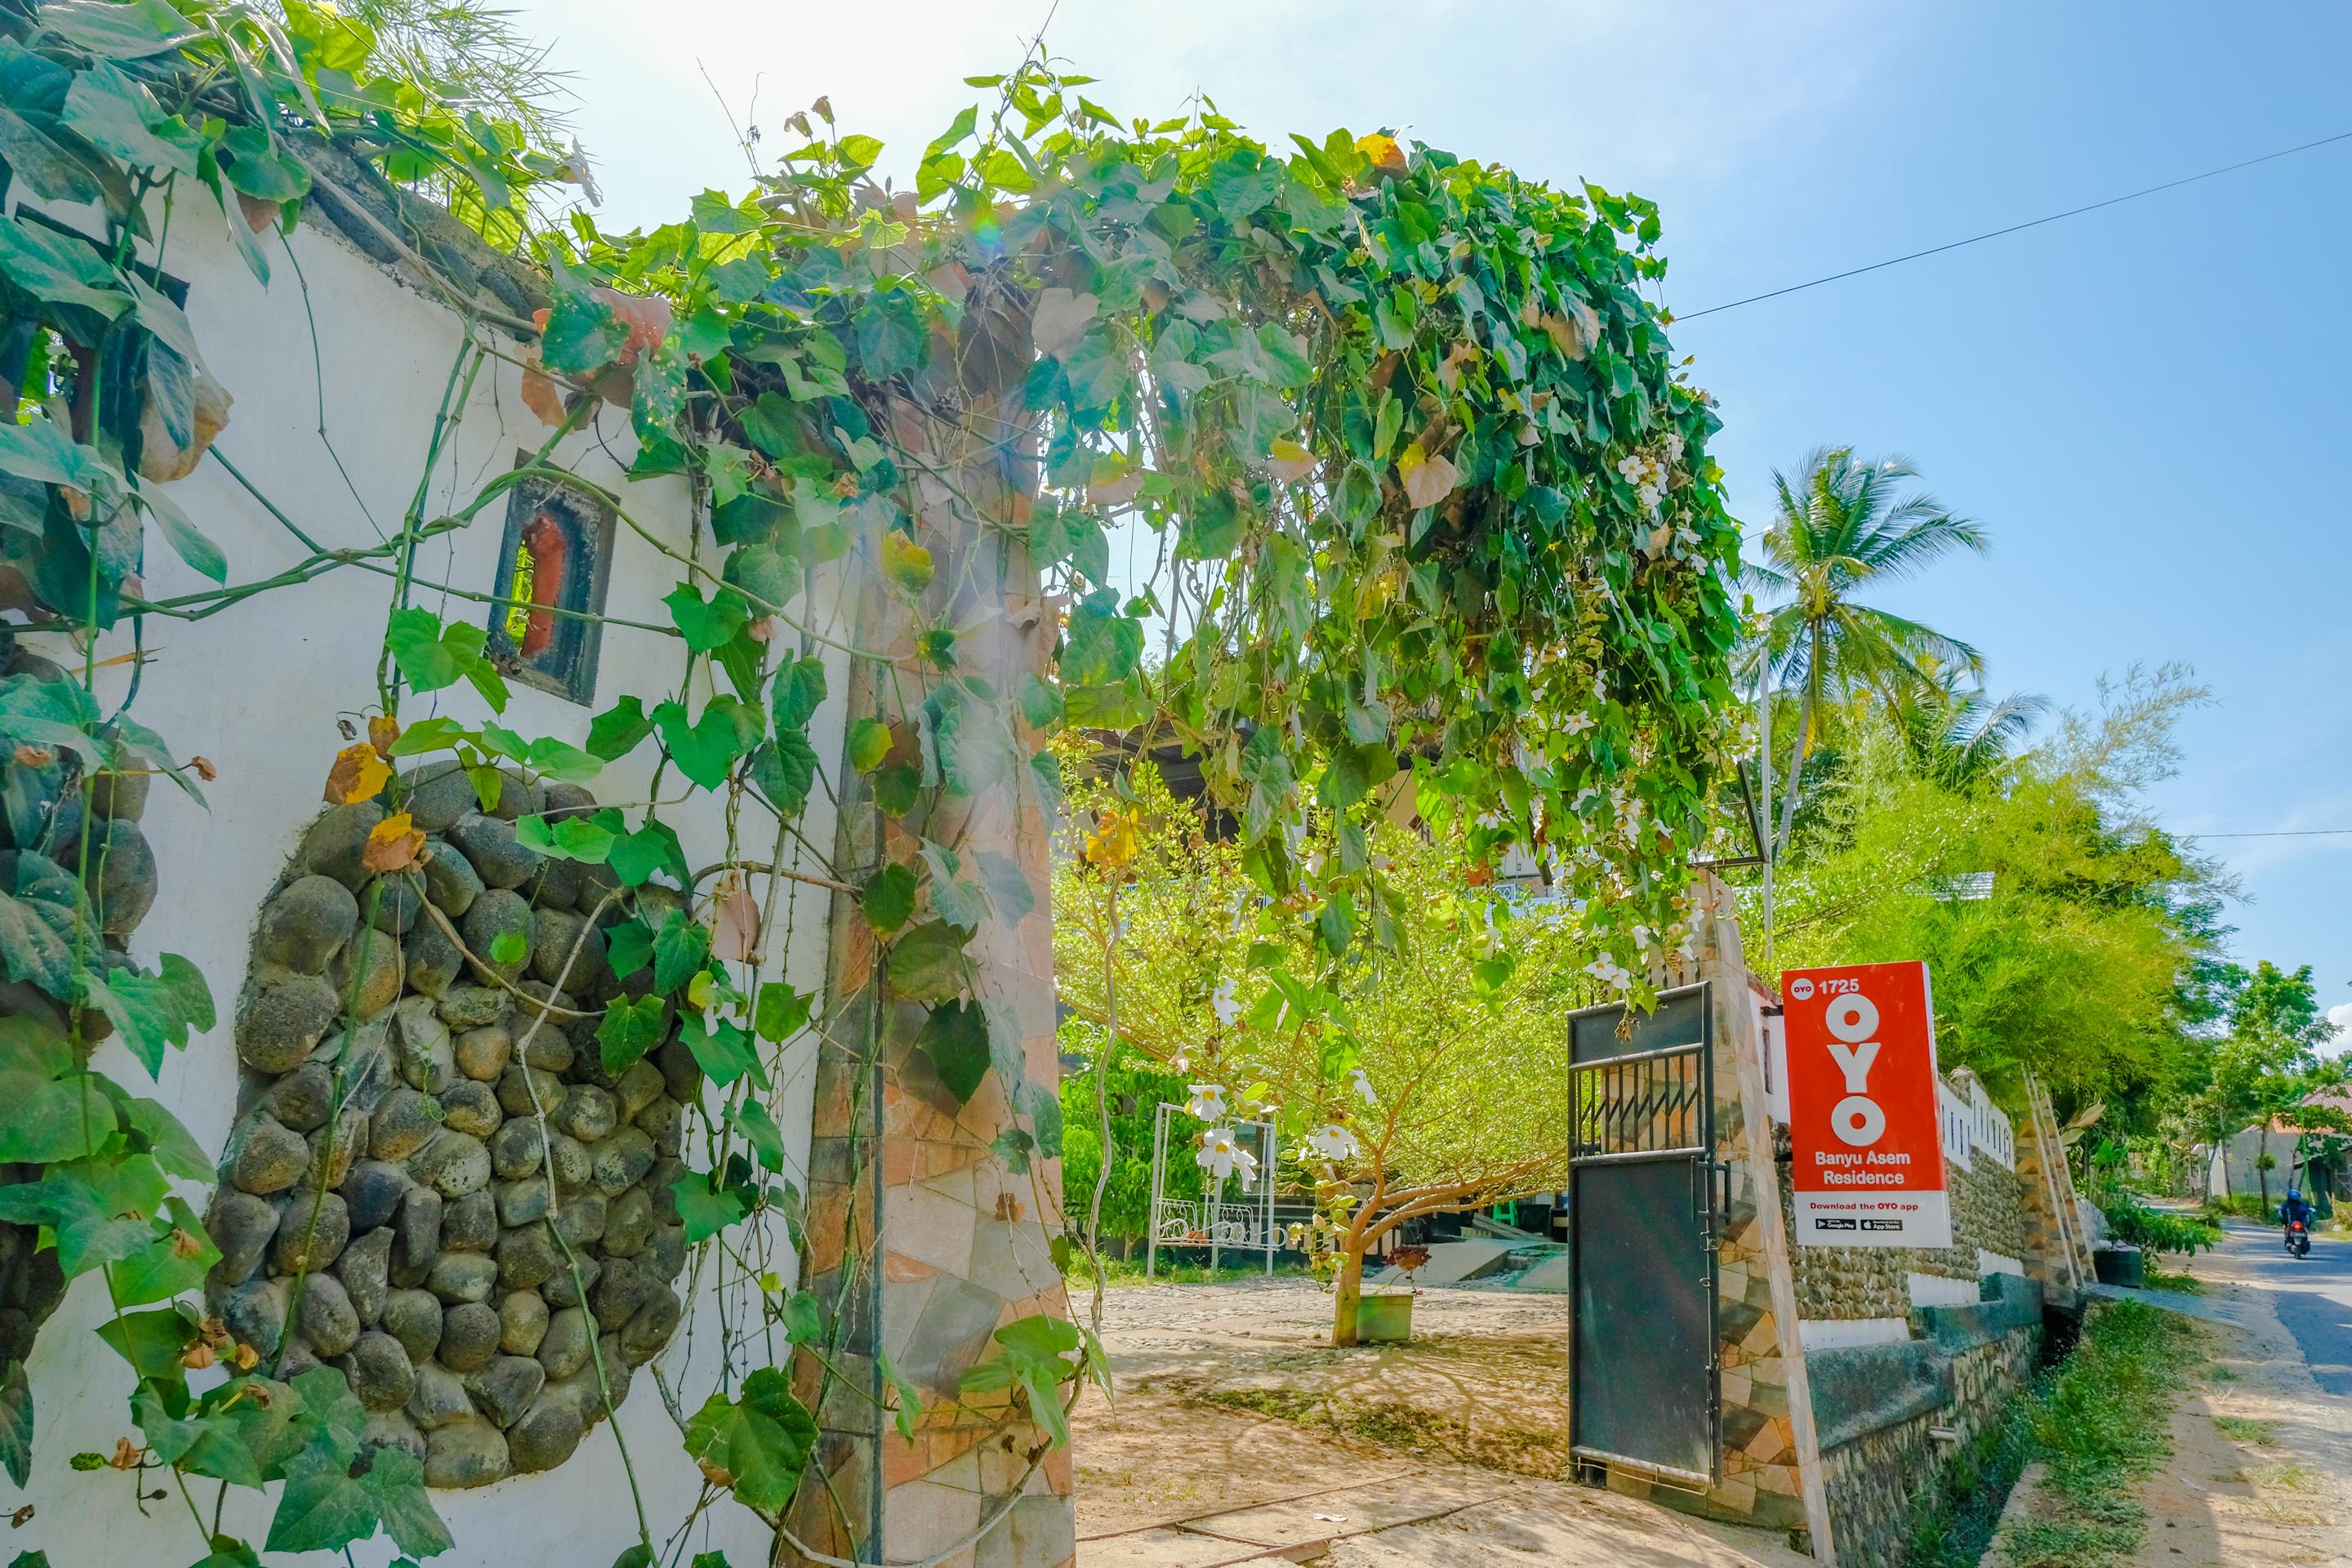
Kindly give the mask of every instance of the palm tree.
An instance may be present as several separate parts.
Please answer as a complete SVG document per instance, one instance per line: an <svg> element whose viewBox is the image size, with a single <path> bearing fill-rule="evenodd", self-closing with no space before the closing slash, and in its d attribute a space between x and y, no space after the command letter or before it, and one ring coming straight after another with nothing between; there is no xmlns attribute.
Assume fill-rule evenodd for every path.
<svg viewBox="0 0 2352 1568"><path fill-rule="evenodd" d="M1995 700L1984 689L1961 687L1957 669L1936 669L1927 684L1911 694L1896 714L1916 772L1951 789L1969 789L1985 780L2014 755L2018 745L2049 707L2046 698L2023 693Z"/></svg>
<svg viewBox="0 0 2352 1568"><path fill-rule="evenodd" d="M1795 479L1775 470L1776 520L1762 538L1763 560L1748 563L1742 575L1749 587L1785 601L1771 610L1749 656L1767 691L1778 681L1802 693L1778 841L1785 841L1794 815L1801 767L1811 743L1813 711L1823 700L1872 690L1897 708L1902 690L1933 679L1937 668L1958 667L1980 678L1984 663L1977 649L1931 628L1858 601L1857 595L1877 584L1898 581L1957 550L1982 552L1988 544L1981 529L1921 491L1897 496L1900 482L1918 476L1899 456L1865 463L1849 447L1822 447L1808 455Z"/></svg>

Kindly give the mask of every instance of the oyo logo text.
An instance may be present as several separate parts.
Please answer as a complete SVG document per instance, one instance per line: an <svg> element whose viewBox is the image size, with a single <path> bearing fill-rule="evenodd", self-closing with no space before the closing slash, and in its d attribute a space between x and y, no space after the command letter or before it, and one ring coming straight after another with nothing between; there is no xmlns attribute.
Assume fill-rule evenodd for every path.
<svg viewBox="0 0 2352 1568"><path fill-rule="evenodd" d="M1825 1026L1834 1037L1826 1047L1843 1075L1847 1095L1832 1109L1830 1126L1842 1142L1857 1148L1874 1145L1885 1131L1886 1117L1881 1107L1867 1096L1868 1075L1881 1050L1881 1042L1873 1037L1878 1030L1879 1016L1874 1004L1858 992L1847 992L1832 999L1824 1014Z"/></svg>

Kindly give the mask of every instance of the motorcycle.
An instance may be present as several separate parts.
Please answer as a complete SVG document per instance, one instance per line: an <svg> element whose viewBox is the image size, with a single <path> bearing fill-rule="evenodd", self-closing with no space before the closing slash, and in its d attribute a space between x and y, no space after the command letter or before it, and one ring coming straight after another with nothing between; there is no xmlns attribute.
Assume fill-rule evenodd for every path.
<svg viewBox="0 0 2352 1568"><path fill-rule="evenodd" d="M2299 1259L2308 1255L2310 1242L2305 1223L2300 1220L2291 1220L2286 1222L2284 1246L2287 1255Z"/></svg>

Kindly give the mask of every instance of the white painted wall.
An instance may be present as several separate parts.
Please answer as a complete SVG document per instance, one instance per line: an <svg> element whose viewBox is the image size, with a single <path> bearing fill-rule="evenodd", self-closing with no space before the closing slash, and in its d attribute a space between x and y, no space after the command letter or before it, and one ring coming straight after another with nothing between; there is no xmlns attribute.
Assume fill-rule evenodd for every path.
<svg viewBox="0 0 2352 1568"><path fill-rule="evenodd" d="M258 903L320 800L341 714L355 719L373 698L390 580L348 568L247 601L205 622L151 622L149 668L133 712L184 755L200 752L218 768L207 811L159 780L143 824L161 860L161 898L134 939L137 957L183 952L205 971L220 1008L221 1026L165 1062L159 1096L216 1152L230 1128L238 1083L229 1030ZM369 545L394 531L413 492L462 330L455 316L391 278L333 234L306 224L289 240L308 284L318 344L295 269L278 250L267 290L248 274L203 197L181 202L164 265L193 286L187 310L213 372L236 398L219 447L309 533L329 546ZM129 1368L90 1333L108 1315L101 1281L83 1278L41 1334L31 1366L37 1416L31 1523L9 1535L10 1552L43 1548L58 1564L181 1563L204 1554L177 1496L135 1510L123 1475L70 1472L67 1458L131 1434ZM635 1537L636 1528L620 1453L608 1421L560 1468L472 1491L433 1494L458 1544L442 1562L517 1568L603 1568ZM629 691L653 703L676 689L686 655L675 637L606 627L594 710L517 684L504 721L520 732L584 741L592 714ZM431 506L446 510L545 437L520 400L516 368L487 367L430 486ZM304 548L209 460L172 493L227 553L232 583L261 578L297 563ZM657 1534L686 1519L701 1483L651 1378L641 1375L617 1418ZM657 1363L689 1414L715 1381L720 1300L707 1269L694 1285L687 1321ZM679 569L622 524L606 613L661 626ZM466 531L430 542L418 556L420 577L488 591L505 510L501 500ZM795 885L787 897L786 975L803 990L817 990L824 973L826 894ZM807 1158L814 1048L805 1037L787 1052L772 1108L801 1171ZM558 455L592 479L615 486L633 447L626 414L610 409ZM690 548L687 492L677 480L627 485L625 499L638 521L676 549ZM738 1565L761 1563L767 1534L745 1510L724 1501L695 1525L691 1551L726 1549ZM145 583L154 599L205 588L150 531ZM610 803L641 802L652 770L650 743L589 786ZM223 1527L258 1546L275 1500L232 1488ZM696 867L719 858L717 813L671 814ZM411 721L432 709L482 717L478 697L463 687L408 704ZM842 716L837 697L812 729L820 757L840 757ZM425 591L415 600L452 618L483 623L489 608ZM802 825L812 843L831 847L833 818L821 791ZM110 1043L99 1064L121 1082L145 1076L127 1052ZM127 667L101 672L100 700L110 707L127 687ZM394 1555L382 1537L355 1552L371 1568ZM729 1316L758 1309L738 1281ZM0 1478L0 1513L21 1502ZM128 624L101 651L128 648Z"/></svg>

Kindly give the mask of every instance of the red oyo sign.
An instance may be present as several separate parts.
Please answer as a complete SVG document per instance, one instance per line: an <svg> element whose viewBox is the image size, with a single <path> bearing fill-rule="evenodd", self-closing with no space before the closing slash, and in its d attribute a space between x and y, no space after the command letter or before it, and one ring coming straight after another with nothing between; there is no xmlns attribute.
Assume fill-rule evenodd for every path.
<svg viewBox="0 0 2352 1568"><path fill-rule="evenodd" d="M1789 971L1781 977L1797 1242L1811 1246L1948 1247L1953 1242L1939 1131L1937 1066L1929 977L1924 963L1894 963Z"/></svg>

